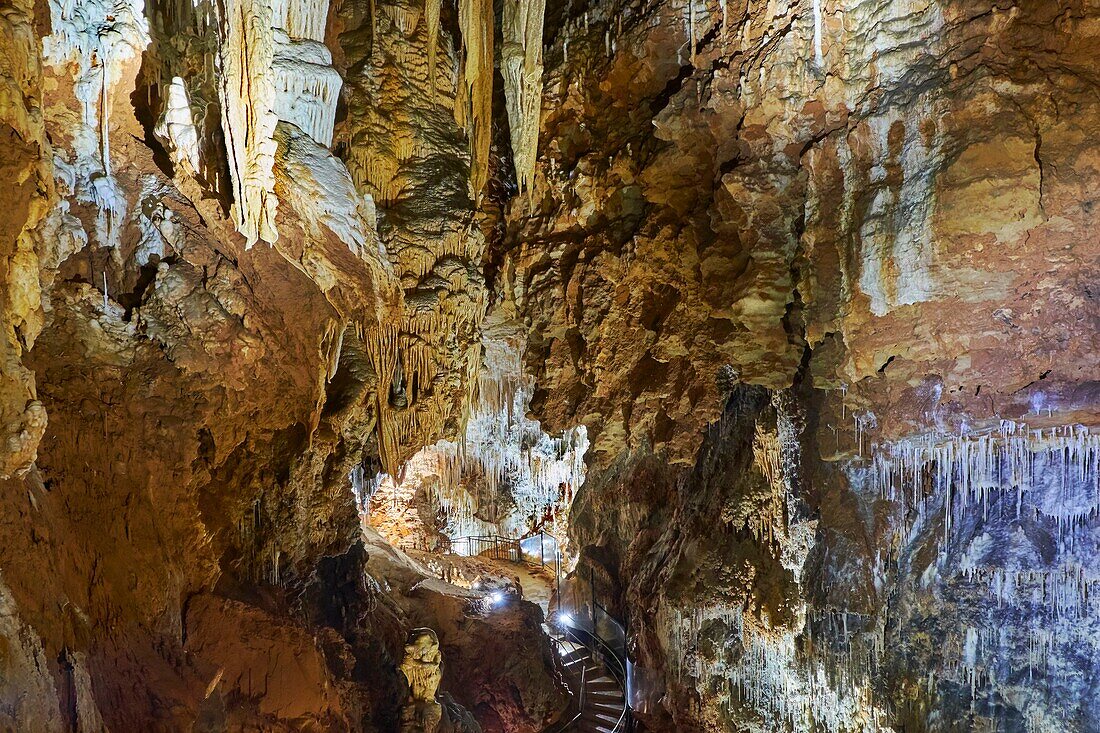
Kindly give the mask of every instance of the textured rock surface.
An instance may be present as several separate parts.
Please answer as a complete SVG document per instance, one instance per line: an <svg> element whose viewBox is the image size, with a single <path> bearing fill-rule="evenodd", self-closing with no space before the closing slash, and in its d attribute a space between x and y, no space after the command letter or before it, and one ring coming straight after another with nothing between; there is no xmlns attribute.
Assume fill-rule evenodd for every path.
<svg viewBox="0 0 1100 733"><path fill-rule="evenodd" d="M367 574L349 476L355 468L401 456L383 446L396 421L383 396L396 379L371 357L412 318L408 339L436 336L443 345L399 344L410 392L397 434L408 454L454 430L476 351L482 277L475 264L484 237L469 230L472 207L452 216L444 199L429 220L452 229L447 250L438 250L435 223L413 230L398 243L359 180L323 144L335 119L335 90L322 46L325 9L247 2L224 8L202 3L105 4L94 1L4 7L0 72L1 172L13 184L0 220L0 365L0 564L2 620L0 727L22 730L394 730L400 706L397 664L409 619L378 600L384 593ZM467 193L461 138L451 118L445 148L433 136L421 154L447 160ZM471 714L444 694L449 730L477 730ZM480 716L515 715L510 702L478 699ZM422 271L415 251L437 251ZM559 695L544 669L544 691L531 694ZM308 107L280 105L287 93ZM473 671L462 684L486 684ZM407 282L411 271L428 282Z"/></svg>
<svg viewBox="0 0 1100 733"><path fill-rule="evenodd" d="M1046 501L1038 478L1006 475L983 478L988 514L959 498L964 478L936 479L951 461L945 451L899 481L903 491L884 502L869 459L905 449L900 438L927 433L946 450L964 450L966 433L998 432L1005 418L1037 428L1097 423L1097 246L1089 180L1094 176L1095 76L1085 58L1097 18L1087 4L1003 6L963 2L827 2L600 4L558 15L548 67L539 177L532 197L512 203L502 283L530 325L528 363L539 380L534 409L553 429L585 424L592 442L589 476L573 509L573 537L632 623L639 665L649 668L648 720L655 729L867 730L892 725L909 730L1075 730L1095 727L1094 680L1083 669L1094 610L1072 632L1047 617L1058 592L1079 600L1097 569L1070 550L1094 532L1096 471L1066 469L1061 503ZM1029 570L1016 603L999 603L987 584ZM781 435L790 432L771 468L755 445ZM1089 466L1096 454L1065 448L1065 464ZM739 383L768 388L781 410L759 391L749 401ZM934 518L946 503L957 516L950 527ZM1013 507L1023 485L1025 520ZM1052 590L1068 572L1071 590Z"/></svg>
<svg viewBox="0 0 1100 733"><path fill-rule="evenodd" d="M324 3L7 2L0 16L0 504L0 727L31 730L397 729L404 689L397 667L410 628L432 627L442 647L442 729L536 732L563 707L537 607L517 602L498 612L371 535L365 548L354 497L383 469L417 490L393 535L440 540L439 530L524 529L543 506L607 605L627 621L639 720L652 731L1085 731L1100 728L1097 696L1100 348L1096 59L1100 12L1093 4L959 0L782 0L610 2L517 2L346 0L326 13ZM446 466L429 479L451 484L432 498L408 460L424 447L458 439L470 476Z"/></svg>

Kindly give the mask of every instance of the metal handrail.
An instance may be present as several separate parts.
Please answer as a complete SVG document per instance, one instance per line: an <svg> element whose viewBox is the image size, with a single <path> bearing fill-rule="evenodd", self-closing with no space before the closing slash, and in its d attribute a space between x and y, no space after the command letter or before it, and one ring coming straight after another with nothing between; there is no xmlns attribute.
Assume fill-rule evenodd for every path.
<svg viewBox="0 0 1100 733"><path fill-rule="evenodd" d="M627 696L627 676L625 666L617 653L596 633L581 628L562 624L562 628L565 635L594 654L598 654L610 674L620 684L623 694L623 709L611 733L621 733L626 730L630 720L629 715L630 708Z"/></svg>
<svg viewBox="0 0 1100 733"><path fill-rule="evenodd" d="M590 582L591 631L580 626L559 624L570 633L574 640L598 654L602 658L609 673L619 682L624 694L624 709L613 729L613 733L622 733L633 729L633 721L628 694L628 681L626 641L626 629L596 598L594 583ZM623 639L622 650L614 648L611 641L603 638L598 632L597 613L601 614L621 632ZM561 611L560 577L556 579L559 584L556 608ZM578 636L581 632L592 641L588 642Z"/></svg>
<svg viewBox="0 0 1100 733"><path fill-rule="evenodd" d="M481 536L468 536L452 539L450 543L451 552L456 552L459 545L465 543L468 555L476 556L488 551L494 559L506 559L518 562L522 561L522 549L518 540L497 535L485 535ZM475 546L478 551L474 551Z"/></svg>
<svg viewBox="0 0 1100 733"><path fill-rule="evenodd" d="M576 711L574 715L567 720L557 722L547 729L544 733L563 733L571 726L582 717L584 710L584 705L586 697L586 680L588 672L587 665L582 668L580 679L580 693L572 699L576 706ZM557 647L564 649L562 645L562 641L554 637L550 637L553 644ZM559 661L565 655L557 651Z"/></svg>

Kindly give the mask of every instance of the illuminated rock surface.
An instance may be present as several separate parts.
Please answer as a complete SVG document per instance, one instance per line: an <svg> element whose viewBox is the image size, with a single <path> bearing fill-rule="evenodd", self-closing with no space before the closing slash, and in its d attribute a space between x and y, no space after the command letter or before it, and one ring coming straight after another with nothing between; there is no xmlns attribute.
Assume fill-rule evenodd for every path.
<svg viewBox="0 0 1100 733"><path fill-rule="evenodd" d="M1072 733L1100 729L1100 277L1098 8L1085 2L984 3L977 0L568 1L313 0L11 0L0 17L0 729L34 731L399 730L409 681L437 731L538 731L566 708L539 608L512 595L499 605L473 585L484 560L444 553L460 535L548 533L565 551L567 605L591 589L627 626L637 724L647 731L1003 732ZM426 676L401 672L410 630L434 633L443 666Z"/></svg>

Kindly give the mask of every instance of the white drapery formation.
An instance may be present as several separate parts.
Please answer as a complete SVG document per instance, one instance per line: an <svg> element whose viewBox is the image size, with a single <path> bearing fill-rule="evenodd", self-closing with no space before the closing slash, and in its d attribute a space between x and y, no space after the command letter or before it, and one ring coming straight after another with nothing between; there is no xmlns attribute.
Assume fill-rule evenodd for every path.
<svg viewBox="0 0 1100 733"><path fill-rule="evenodd" d="M201 170L199 137L195 126L188 93L183 79L177 76L173 78L166 96L164 114L155 129L155 134L162 140L169 151L175 165L186 165L192 174L198 174Z"/></svg>
<svg viewBox="0 0 1100 733"><path fill-rule="evenodd" d="M331 65L331 54L322 42L328 7L328 0L277 0L270 5L259 0L227 0L221 38L223 125L229 155L238 230L245 236L249 247L259 240L274 242L279 238L275 225L277 202L274 190L275 127L280 119L296 125L321 145L330 146L341 79Z"/></svg>
<svg viewBox="0 0 1100 733"><path fill-rule="evenodd" d="M321 145L327 147L331 145L337 100L343 81L332 65L331 53L323 43L329 4L329 0L272 0L272 23L275 29L276 46L273 69L276 87L275 112L279 119L296 125Z"/></svg>
<svg viewBox="0 0 1100 733"><path fill-rule="evenodd" d="M319 40L293 39L279 28L275 32L276 44L273 65L276 92L273 110L279 119L293 124L326 148L331 145L337 102L342 82L338 73L331 65L331 53Z"/></svg>
<svg viewBox="0 0 1100 733"><path fill-rule="evenodd" d="M277 200L275 193L274 158L276 146L273 136L278 119L272 110L275 105L275 87L271 73L275 47L271 8L261 0L226 0L221 32L220 52L222 65L221 92L223 110L222 126L227 148L234 199L233 212L238 229L245 237L249 248L258 241L275 242L279 238L275 223Z"/></svg>
<svg viewBox="0 0 1100 733"><path fill-rule="evenodd" d="M518 185L521 192L530 189L533 183L536 161L541 107L543 66L542 59L542 44L545 9L545 0L504 0L502 33L504 45L502 49L502 69L514 163Z"/></svg>
<svg viewBox="0 0 1100 733"><path fill-rule="evenodd" d="M323 41L329 6L329 0L272 0L272 27L284 29L291 38L319 41Z"/></svg>

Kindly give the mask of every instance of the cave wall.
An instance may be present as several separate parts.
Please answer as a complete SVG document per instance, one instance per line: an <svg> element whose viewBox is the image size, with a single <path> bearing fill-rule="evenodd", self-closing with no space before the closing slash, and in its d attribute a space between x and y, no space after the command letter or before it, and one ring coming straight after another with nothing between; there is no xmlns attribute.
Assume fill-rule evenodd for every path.
<svg viewBox="0 0 1100 733"><path fill-rule="evenodd" d="M2 320L0 395L0 636L0 728L16 730L393 730L405 690L397 669L407 628L433 619L415 601L398 608L369 574L349 475L363 464L396 466L420 447L454 433L478 358L478 325L485 299L479 263L484 242L470 190L465 134L443 101L456 97L451 37L439 43L439 109L422 128L411 188L399 202L370 171L396 169L410 160L400 145L362 153L348 131L381 124L397 139L421 128L392 85L424 85L423 69L393 60L414 30L426 45L430 32L396 5L374 8L301 3L90 2L5 5L1 23L0 108L5 143L0 168L14 186L0 221ZM532 712L510 698L485 701L475 673L447 700L457 730L477 730L465 704L486 719L510 715L537 729L561 694L541 655ZM543 640L536 623L525 622L511 637L517 647Z"/></svg>
<svg viewBox="0 0 1100 733"><path fill-rule="evenodd" d="M6 642L0 724L39 730L393 727L403 631L423 609L394 602L367 572L347 476L363 464L394 472L421 447L459 434L476 389L486 311L523 328L533 413L551 433L585 429L587 476L569 515L570 545L602 580L609 605L628 621L642 686L638 717L653 730L1087 730L1095 727L1095 542L1100 252L1094 235L1097 9L1091 5L930 0L549 3L544 29L511 23L538 3L506 4L507 29L488 24L492 3L357 2L301 14L263 3L14 2L0 16L0 171L12 185L0 223L0 528L0 632ZM544 82L537 163L530 152L534 71ZM459 702L474 710L493 695L455 680ZM507 703L482 712L486 720L538 720Z"/></svg>
<svg viewBox="0 0 1100 733"><path fill-rule="evenodd" d="M1091 589L1096 565L1082 554L1095 532L1098 308L1092 140L1098 123L1089 58L1096 10L1085 3L821 2L558 4L551 8L540 166L533 193L512 201L501 283L529 324L528 365L539 383L532 410L554 429L584 424L592 442L587 480L572 509L572 541L604 585L604 600L627 618L648 699L637 701L653 730L1083 730L1095 728ZM778 461L748 447L771 443L779 435Z"/></svg>

